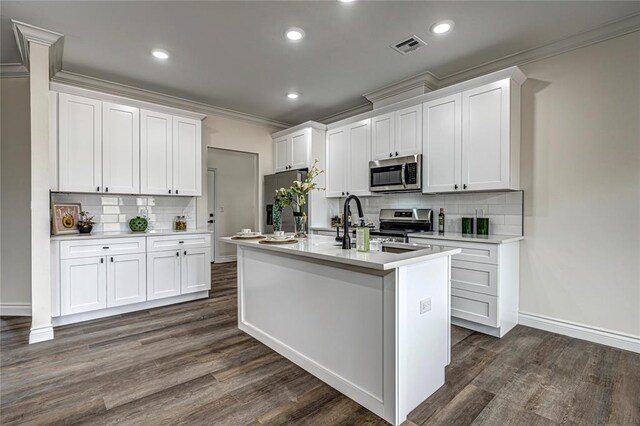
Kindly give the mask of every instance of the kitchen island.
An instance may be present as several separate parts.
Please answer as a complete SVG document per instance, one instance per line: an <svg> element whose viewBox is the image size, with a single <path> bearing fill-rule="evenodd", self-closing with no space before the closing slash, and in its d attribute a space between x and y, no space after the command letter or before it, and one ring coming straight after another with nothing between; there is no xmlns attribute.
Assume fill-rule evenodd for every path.
<svg viewBox="0 0 640 426"><path fill-rule="evenodd" d="M358 252L354 249L344 251L332 237L313 235L290 245L267 245L254 240L220 238L224 242L237 244L238 276L238 322L241 329L395 426L402 423L409 412L444 384L444 371L450 357L450 280L451 256L460 253L460 249L438 246L386 245L381 252Z"/></svg>

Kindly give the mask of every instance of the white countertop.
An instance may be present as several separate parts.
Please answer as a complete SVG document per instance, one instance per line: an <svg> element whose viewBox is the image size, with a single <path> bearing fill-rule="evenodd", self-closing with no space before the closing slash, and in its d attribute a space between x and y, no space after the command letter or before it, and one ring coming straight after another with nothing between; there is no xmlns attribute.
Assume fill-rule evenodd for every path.
<svg viewBox="0 0 640 426"><path fill-rule="evenodd" d="M93 232L89 234L74 234L54 235L50 236L51 241L73 240L80 239L96 239L113 238L136 237L159 236L167 236L191 234L211 233L212 231L208 230L205 228L197 228L184 231L162 230L157 230L142 232L121 231L113 232Z"/></svg>
<svg viewBox="0 0 640 426"><path fill-rule="evenodd" d="M406 265L429 260L444 256L449 256L460 253L461 249L439 246L429 246L424 249L402 253L372 252L359 252L355 249L343 250L338 244L333 237L317 235L310 235L304 239L300 239L297 243L277 245L259 244L257 240L233 240L229 237L219 238L223 242L270 251L283 253L365 268L379 270L391 270Z"/></svg>
<svg viewBox="0 0 640 426"><path fill-rule="evenodd" d="M455 241L480 243L503 244L523 240L523 236L496 235L492 234L486 235L465 234L452 232L445 232L444 234L440 234L434 231L435 232L424 232L410 233L407 235L411 238L418 238L433 239Z"/></svg>

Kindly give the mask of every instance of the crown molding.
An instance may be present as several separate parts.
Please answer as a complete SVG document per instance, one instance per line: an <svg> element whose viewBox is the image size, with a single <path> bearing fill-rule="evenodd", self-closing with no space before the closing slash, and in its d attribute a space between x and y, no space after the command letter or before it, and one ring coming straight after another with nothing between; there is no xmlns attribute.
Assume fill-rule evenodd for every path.
<svg viewBox="0 0 640 426"><path fill-rule="evenodd" d="M423 94L439 88L440 84L439 80L430 72L426 72L421 74L413 76L365 94L363 96L373 104L375 109L375 104L380 103L384 103L385 99L393 98L396 100L400 100L401 95L408 92L409 97L414 96L417 94Z"/></svg>
<svg viewBox="0 0 640 426"><path fill-rule="evenodd" d="M339 112L328 116L318 121L328 124L343 120L354 116L366 113L372 111L372 105L369 101L365 104L362 104Z"/></svg>
<svg viewBox="0 0 640 426"><path fill-rule="evenodd" d="M59 33L41 28L15 20L11 20L14 34L23 65L28 70L30 66L30 43L37 43L49 47L49 51L50 61L49 59L50 77L62 69L62 56L64 40L64 35Z"/></svg>
<svg viewBox="0 0 640 426"><path fill-rule="evenodd" d="M21 63L8 63L6 64L0 64L0 77L4 78L15 77L28 77L29 73L28 69Z"/></svg>
<svg viewBox="0 0 640 426"><path fill-rule="evenodd" d="M291 124L214 106L204 103L164 94L148 90L83 75L67 71L61 71L52 77L52 83L57 83L69 86L73 86L81 88L123 97L130 98L140 101L164 105L168 107L202 113L208 115L217 115L269 126L277 128L286 128L291 127Z"/></svg>
<svg viewBox="0 0 640 426"><path fill-rule="evenodd" d="M302 123L286 129L273 133L271 134L272 138L276 138L287 135L293 132L304 129L309 128L315 129L323 131L326 131L327 127L326 125L315 121L307 121Z"/></svg>

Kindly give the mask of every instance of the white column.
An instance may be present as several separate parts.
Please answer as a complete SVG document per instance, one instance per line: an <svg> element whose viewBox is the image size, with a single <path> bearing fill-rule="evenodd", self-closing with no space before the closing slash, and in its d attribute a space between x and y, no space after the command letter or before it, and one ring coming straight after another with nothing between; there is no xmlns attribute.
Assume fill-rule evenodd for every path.
<svg viewBox="0 0 640 426"><path fill-rule="evenodd" d="M49 46L44 45L29 41L30 61L30 97L31 139L31 256L32 290L32 325L30 335L30 343L53 339L53 329L51 319L50 243L49 194L50 185L49 164Z"/></svg>

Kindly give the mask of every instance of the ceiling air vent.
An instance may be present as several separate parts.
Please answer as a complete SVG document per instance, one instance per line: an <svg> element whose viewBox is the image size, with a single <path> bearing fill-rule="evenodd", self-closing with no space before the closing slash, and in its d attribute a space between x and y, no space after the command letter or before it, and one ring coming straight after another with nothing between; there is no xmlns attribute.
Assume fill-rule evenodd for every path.
<svg viewBox="0 0 640 426"><path fill-rule="evenodd" d="M404 55L415 51L422 47L428 45L416 35L412 35L404 39L389 46L400 53Z"/></svg>

